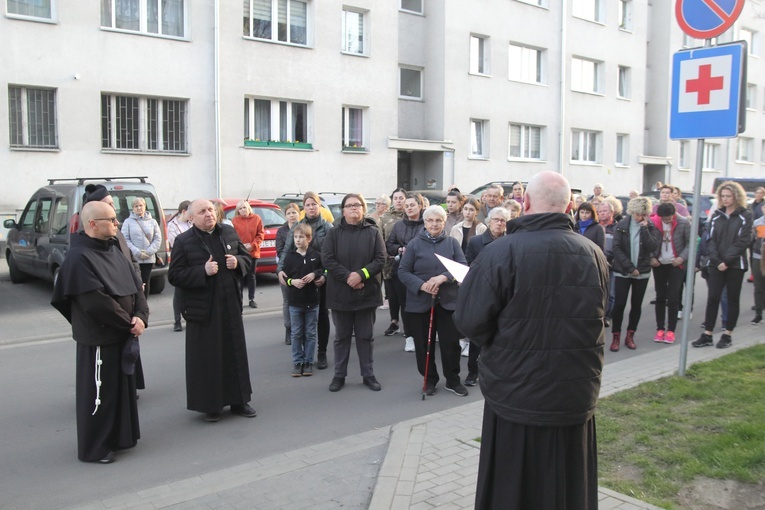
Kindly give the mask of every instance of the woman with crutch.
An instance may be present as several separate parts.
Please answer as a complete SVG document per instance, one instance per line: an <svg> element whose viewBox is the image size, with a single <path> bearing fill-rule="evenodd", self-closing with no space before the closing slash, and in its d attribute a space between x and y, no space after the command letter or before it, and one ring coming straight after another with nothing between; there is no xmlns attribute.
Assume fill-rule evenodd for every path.
<svg viewBox="0 0 765 510"><path fill-rule="evenodd" d="M427 396L435 394L439 376L435 362L435 352L428 349L433 349L436 332L438 333L443 374L446 380L445 388L459 396L465 396L469 393L460 381L460 334L452 319L456 304L458 284L435 255L439 255L462 264L467 264L459 243L445 232L446 211L439 206L429 206L423 213L424 229L408 243L400 262L398 275L407 290L406 312L410 314L418 370L425 378L424 385Z"/></svg>

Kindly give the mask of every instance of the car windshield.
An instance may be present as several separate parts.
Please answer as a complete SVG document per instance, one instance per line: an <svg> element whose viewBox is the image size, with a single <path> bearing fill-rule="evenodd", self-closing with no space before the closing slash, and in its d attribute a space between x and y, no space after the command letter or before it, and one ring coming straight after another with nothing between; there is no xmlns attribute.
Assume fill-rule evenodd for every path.
<svg viewBox="0 0 765 510"><path fill-rule="evenodd" d="M282 226L286 221L286 217L281 211L281 210L270 207L264 207L255 205L257 206L252 206L252 211L260 217L263 223L264 228L273 228ZM226 213L226 217L231 220L236 215L236 208L231 208Z"/></svg>
<svg viewBox="0 0 765 510"><path fill-rule="evenodd" d="M151 193L147 191L135 190L126 190L112 189L109 192L113 199L118 220L122 223L129 217L132 210L132 203L135 198L142 198L146 203L146 209L154 219L161 223L164 216L162 211Z"/></svg>

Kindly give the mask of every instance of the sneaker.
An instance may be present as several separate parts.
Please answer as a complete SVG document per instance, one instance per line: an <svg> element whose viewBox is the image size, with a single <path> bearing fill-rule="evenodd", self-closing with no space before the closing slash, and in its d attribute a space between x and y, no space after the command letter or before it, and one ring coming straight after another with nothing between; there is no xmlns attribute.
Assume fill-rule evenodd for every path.
<svg viewBox="0 0 765 510"><path fill-rule="evenodd" d="M363 384L369 388L373 391L379 391L381 390L381 386L374 376L369 376L371 377L363 377Z"/></svg>
<svg viewBox="0 0 765 510"><path fill-rule="evenodd" d="M724 335L721 335L720 339L716 345L716 348L721 349L727 348L731 346L732 344L732 340L731 336L727 334L722 334Z"/></svg>
<svg viewBox="0 0 765 510"><path fill-rule="evenodd" d="M426 383L426 387L425 394L429 396L433 396L436 392L436 384L434 384L428 383L427 385Z"/></svg>
<svg viewBox="0 0 765 510"><path fill-rule="evenodd" d="M176 321L174 324L173 331L176 332L180 332L184 330L180 321Z"/></svg>
<svg viewBox="0 0 765 510"><path fill-rule="evenodd" d="M473 374L471 373L466 377L465 382L464 381L465 386L475 386L477 382L478 378L477 374Z"/></svg>
<svg viewBox="0 0 765 510"><path fill-rule="evenodd" d="M415 346L413 336L412 338L411 336L406 338L405 342L405 346L404 350L407 352L414 352L415 350Z"/></svg>
<svg viewBox="0 0 765 510"><path fill-rule="evenodd" d="M249 300L249 307L254 309L259 307L258 306L257 304L253 299Z"/></svg>
<svg viewBox="0 0 765 510"><path fill-rule="evenodd" d="M395 322L391 322L390 326L385 330L384 335L387 336L391 336L395 334L399 329L399 325Z"/></svg>
<svg viewBox="0 0 765 510"><path fill-rule="evenodd" d="M704 347L713 345L714 343L712 336L705 333L701 333L703 334L696 340L691 343L693 347Z"/></svg>
<svg viewBox="0 0 765 510"><path fill-rule="evenodd" d="M468 391L462 384L458 383L453 387L451 387L447 384L445 385L445 389L459 396L463 397L468 395Z"/></svg>
<svg viewBox="0 0 765 510"><path fill-rule="evenodd" d="M313 372L312 363L304 363L302 367L302 376L308 377L313 375Z"/></svg>
<svg viewBox="0 0 765 510"><path fill-rule="evenodd" d="M675 340L675 333L672 331L667 331L664 336L663 342L669 344L673 344Z"/></svg>
<svg viewBox="0 0 765 510"><path fill-rule="evenodd" d="M383 305L380 306L379 309L384 310L390 309L389 308L389 301L386 299L383 304Z"/></svg>
<svg viewBox="0 0 765 510"><path fill-rule="evenodd" d="M336 392L338 391L344 386L345 382L345 378L343 377L334 377L331 382L329 389L330 392Z"/></svg>
<svg viewBox="0 0 765 510"><path fill-rule="evenodd" d="M461 356L464 357L468 357L469 355L470 346L470 342L468 341L460 341L461 349Z"/></svg>
<svg viewBox="0 0 765 510"><path fill-rule="evenodd" d="M326 352L318 352L317 357L317 367L319 370L323 370L327 368L328 367L327 356Z"/></svg>
<svg viewBox="0 0 765 510"><path fill-rule="evenodd" d="M653 340L658 343L663 342L664 342L665 338L665 331L662 329L658 329L655 336Z"/></svg>
<svg viewBox="0 0 765 510"><path fill-rule="evenodd" d="M679 310L677 314L677 318L678 320L682 320L683 318L683 311L681 310Z"/></svg>
<svg viewBox="0 0 765 510"><path fill-rule="evenodd" d="M757 313L751 322L752 325L758 325L762 320L762 315Z"/></svg>
<svg viewBox="0 0 765 510"><path fill-rule="evenodd" d="M303 374L303 368L302 364L297 363L299 364L294 364L291 374L292 377L301 377Z"/></svg>

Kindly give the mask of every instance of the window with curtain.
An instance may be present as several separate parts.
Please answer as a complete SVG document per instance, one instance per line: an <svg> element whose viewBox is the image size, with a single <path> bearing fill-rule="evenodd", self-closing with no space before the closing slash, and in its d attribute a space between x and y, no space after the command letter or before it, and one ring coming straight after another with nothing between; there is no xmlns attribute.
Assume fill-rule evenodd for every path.
<svg viewBox="0 0 765 510"><path fill-rule="evenodd" d="M56 91L52 89L39 89L15 86L8 86L9 110L10 146L18 148L26 147L33 148L58 148L56 104Z"/></svg>
<svg viewBox="0 0 765 510"><path fill-rule="evenodd" d="M342 131L343 148L365 148L364 136L365 132L364 120L364 109L356 107L343 107L342 112L343 117L342 126Z"/></svg>
<svg viewBox="0 0 765 510"><path fill-rule="evenodd" d="M744 162L753 162L753 139L746 137L740 137L739 135L737 142L737 153L736 160Z"/></svg>
<svg viewBox="0 0 765 510"><path fill-rule="evenodd" d="M519 81L531 83L544 83L543 66L543 50L535 48L514 44L510 44L508 54L508 79L515 81Z"/></svg>
<svg viewBox="0 0 765 510"><path fill-rule="evenodd" d="M244 19L243 36L281 42L287 42L299 45L307 45L308 7L306 0L243 0ZM274 31L274 19L277 23Z"/></svg>
<svg viewBox="0 0 765 510"><path fill-rule="evenodd" d="M275 142L310 143L308 111L308 103L281 99L246 97L244 103L244 116L245 120L244 133L244 138L255 141L262 142L274 141Z"/></svg>
<svg viewBox="0 0 765 510"><path fill-rule="evenodd" d="M366 55L366 37L364 24L365 22L365 13L344 9L342 15L342 51L348 53L362 55Z"/></svg>
<svg viewBox="0 0 765 510"><path fill-rule="evenodd" d="M604 17L603 7L605 0L573 0L572 5L572 14L573 16L593 21L602 22Z"/></svg>
<svg viewBox="0 0 765 510"><path fill-rule="evenodd" d="M53 13L53 0L7 0L7 13L18 15L44 19L48 20L52 19Z"/></svg>
<svg viewBox="0 0 765 510"><path fill-rule="evenodd" d="M629 140L628 135L624 134L617 134L616 143L616 164L626 166L629 164Z"/></svg>
<svg viewBox="0 0 765 510"><path fill-rule="evenodd" d="M617 16L619 24L619 28L628 31L632 30L632 0L618 0L618 9Z"/></svg>
<svg viewBox="0 0 765 510"><path fill-rule="evenodd" d="M625 66L618 66L618 84L617 82L618 89L617 93L619 98L631 98L631 85L630 87L631 75L630 68Z"/></svg>
<svg viewBox="0 0 765 510"><path fill-rule="evenodd" d="M689 160L688 160L690 148L690 142L684 141L679 142L679 151L678 164L679 168L685 169L689 168Z"/></svg>
<svg viewBox="0 0 765 510"><path fill-rule="evenodd" d="M509 135L509 157L514 158L536 160L542 159L541 149L542 127L538 126L515 124L510 124Z"/></svg>
<svg viewBox="0 0 765 510"><path fill-rule="evenodd" d="M716 169L717 157L718 149L719 145L705 142L703 149L703 168L706 169L712 170Z"/></svg>
<svg viewBox="0 0 765 510"><path fill-rule="evenodd" d="M102 150L169 153L187 153L188 100L102 94L101 99L101 118Z"/></svg>
<svg viewBox="0 0 765 510"><path fill-rule="evenodd" d="M746 85L745 106L748 109L756 109L757 85L749 83Z"/></svg>
<svg viewBox="0 0 765 510"><path fill-rule="evenodd" d="M170 37L187 37L185 18L187 9L185 4L190 0L101 0L101 26L111 28L148 34L153 34Z"/></svg>
<svg viewBox="0 0 765 510"><path fill-rule="evenodd" d="M484 158L488 157L487 134L487 130L488 120L471 119L470 124L470 156L478 158Z"/></svg>
<svg viewBox="0 0 765 510"><path fill-rule="evenodd" d="M572 57L571 68L572 90L581 92L598 93L602 93L602 82L601 75L602 63L576 57Z"/></svg>
<svg viewBox="0 0 765 510"><path fill-rule="evenodd" d="M487 37L475 35L470 35L470 67L469 72L475 74L489 74L489 38Z"/></svg>
<svg viewBox="0 0 765 510"><path fill-rule="evenodd" d="M571 149L571 160L575 162L580 162L595 163L599 162L598 143L599 133L594 131L576 130L572 130Z"/></svg>

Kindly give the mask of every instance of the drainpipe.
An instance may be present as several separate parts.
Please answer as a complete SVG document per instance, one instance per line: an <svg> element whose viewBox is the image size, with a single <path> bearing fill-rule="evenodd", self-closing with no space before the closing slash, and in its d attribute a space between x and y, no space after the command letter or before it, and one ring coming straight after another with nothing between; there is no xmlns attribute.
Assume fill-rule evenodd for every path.
<svg viewBox="0 0 765 510"><path fill-rule="evenodd" d="M220 62L219 33L219 0L215 0L214 5L214 102L215 145L215 184L216 198L221 196L221 157L220 114L220 85L219 66Z"/></svg>
<svg viewBox="0 0 765 510"><path fill-rule="evenodd" d="M559 158L558 165L560 174L564 175L564 165L566 149L565 148L565 126L566 94L566 63L567 21L566 0L561 3L561 27L560 32L561 36L560 49L560 104L559 108L560 112L559 123L560 123L559 136Z"/></svg>

